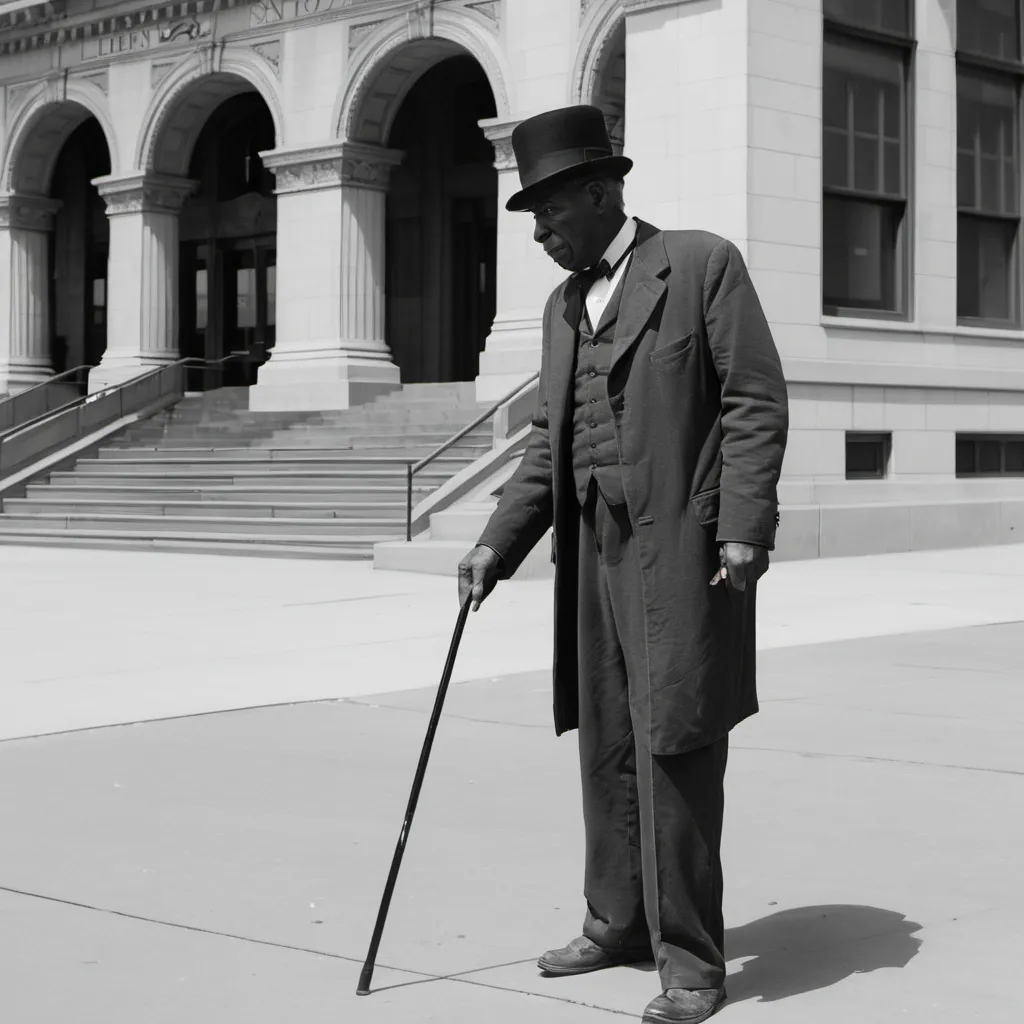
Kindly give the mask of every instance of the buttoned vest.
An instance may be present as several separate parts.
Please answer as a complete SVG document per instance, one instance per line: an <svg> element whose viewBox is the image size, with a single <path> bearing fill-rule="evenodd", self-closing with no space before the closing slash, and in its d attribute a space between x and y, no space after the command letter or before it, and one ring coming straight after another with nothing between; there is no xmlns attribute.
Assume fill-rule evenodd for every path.
<svg viewBox="0 0 1024 1024"><path fill-rule="evenodd" d="M581 505L585 505L592 477L608 504L622 504L625 500L614 419L607 388L617 318L626 274L623 274L608 302L597 331L592 331L585 314L577 328L573 428L573 468L577 496Z"/></svg>

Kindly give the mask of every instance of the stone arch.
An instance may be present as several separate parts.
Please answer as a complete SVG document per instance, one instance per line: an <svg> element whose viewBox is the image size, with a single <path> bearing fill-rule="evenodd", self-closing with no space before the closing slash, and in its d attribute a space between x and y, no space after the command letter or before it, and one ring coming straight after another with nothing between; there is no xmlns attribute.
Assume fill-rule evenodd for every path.
<svg viewBox="0 0 1024 1024"><path fill-rule="evenodd" d="M597 106L604 112L613 144L620 153L624 140L625 98L625 14L618 0L599 0L591 5L581 25L577 54L570 82L569 104L587 103Z"/></svg>
<svg viewBox="0 0 1024 1024"><path fill-rule="evenodd" d="M351 71L332 113L332 127L336 137L385 146L394 118L406 95L424 73L445 58L467 53L479 63L489 81L499 119L511 118L514 98L509 91L514 78L494 35L475 20L462 13L436 10L431 35L419 33L415 20L393 19L365 37L353 51Z"/></svg>
<svg viewBox="0 0 1024 1024"><path fill-rule="evenodd" d="M64 144L75 129L90 117L95 117L103 132L108 149L111 167L118 167L117 139L106 95L95 83L69 78L64 89L57 80L42 83L26 99L12 121L0 182L4 192L44 195L48 194L54 167Z"/></svg>
<svg viewBox="0 0 1024 1024"><path fill-rule="evenodd" d="M186 175L192 149L204 124L217 106L230 97L254 90L259 93L267 105L274 123L277 148L282 145L284 134L283 106L276 78L270 65L256 53L227 50L221 54L199 51L189 55L167 73L154 93L145 116L135 156L135 167L140 171L182 176Z"/></svg>

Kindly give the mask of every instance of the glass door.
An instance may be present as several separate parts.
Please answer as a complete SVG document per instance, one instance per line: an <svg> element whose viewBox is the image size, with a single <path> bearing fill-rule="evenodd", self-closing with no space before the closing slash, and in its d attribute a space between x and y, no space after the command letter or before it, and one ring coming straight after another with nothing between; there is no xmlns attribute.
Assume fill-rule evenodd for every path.
<svg viewBox="0 0 1024 1024"><path fill-rule="evenodd" d="M229 247L225 254L225 271L223 285L224 313L223 356L238 352L247 352L250 358L246 361L233 361L226 366L225 385L250 385L256 383L256 370L267 361L275 340L276 328L276 247L272 241L247 240Z"/></svg>

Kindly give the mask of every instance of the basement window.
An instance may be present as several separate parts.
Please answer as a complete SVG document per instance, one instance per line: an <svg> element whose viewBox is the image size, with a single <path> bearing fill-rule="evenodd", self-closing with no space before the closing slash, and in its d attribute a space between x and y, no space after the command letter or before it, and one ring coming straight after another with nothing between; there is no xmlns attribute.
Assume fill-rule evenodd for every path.
<svg viewBox="0 0 1024 1024"><path fill-rule="evenodd" d="M956 439L956 477L1024 476L1024 434L957 434Z"/></svg>
<svg viewBox="0 0 1024 1024"><path fill-rule="evenodd" d="M846 480L884 479L888 476L892 442L892 433L872 433L846 432Z"/></svg>

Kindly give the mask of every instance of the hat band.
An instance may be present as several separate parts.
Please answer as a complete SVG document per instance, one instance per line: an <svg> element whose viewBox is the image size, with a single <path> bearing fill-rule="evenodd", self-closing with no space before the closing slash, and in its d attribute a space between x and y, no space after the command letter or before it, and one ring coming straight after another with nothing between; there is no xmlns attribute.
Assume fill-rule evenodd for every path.
<svg viewBox="0 0 1024 1024"><path fill-rule="evenodd" d="M530 167L527 175L521 175L521 184L524 189L561 171L576 165L612 156L612 151L601 147L585 147L559 150L544 154Z"/></svg>

